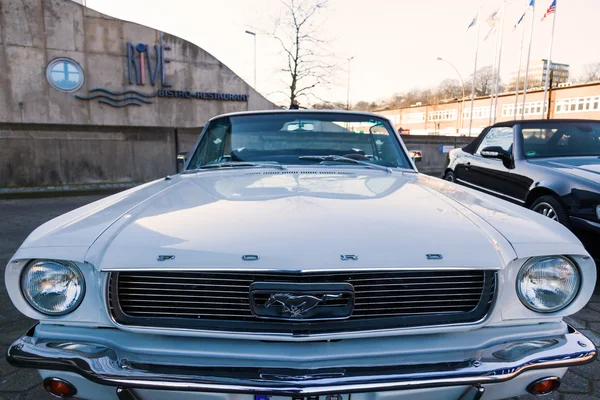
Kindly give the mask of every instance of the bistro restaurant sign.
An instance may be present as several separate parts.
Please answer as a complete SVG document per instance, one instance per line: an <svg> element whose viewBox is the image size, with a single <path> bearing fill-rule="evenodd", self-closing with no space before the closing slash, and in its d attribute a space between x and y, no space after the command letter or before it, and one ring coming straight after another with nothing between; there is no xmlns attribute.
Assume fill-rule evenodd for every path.
<svg viewBox="0 0 600 400"><path fill-rule="evenodd" d="M248 101L248 94L231 94L227 93L205 92L195 91L197 92L174 90L159 89L157 93L158 97L171 97L178 98L212 100L237 101Z"/></svg>
<svg viewBox="0 0 600 400"><path fill-rule="evenodd" d="M174 90L166 74L166 65L171 61L165 55L165 51L170 51L170 46L163 45L163 36L161 32L159 44L151 46L142 43L134 44L130 42L126 42L126 49L127 77L129 84L144 87L148 86L153 87L160 86L161 88L150 93L134 90L116 91L101 87L90 89L87 96L76 95L78 99L87 100L97 99L101 103L115 107L138 106L145 104L151 104L154 97L207 100L248 102L248 94L241 94L197 91L191 90Z"/></svg>

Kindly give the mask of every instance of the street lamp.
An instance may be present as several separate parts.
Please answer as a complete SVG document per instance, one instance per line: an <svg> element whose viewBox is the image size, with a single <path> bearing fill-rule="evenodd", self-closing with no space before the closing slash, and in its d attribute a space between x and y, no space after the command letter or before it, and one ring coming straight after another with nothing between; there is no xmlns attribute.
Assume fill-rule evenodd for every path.
<svg viewBox="0 0 600 400"><path fill-rule="evenodd" d="M246 30L245 33L253 36L254 40L254 88L256 91L256 33L248 30Z"/></svg>
<svg viewBox="0 0 600 400"><path fill-rule="evenodd" d="M449 64L455 70L459 77L461 83L462 91L462 110L464 110L465 92L464 82L460 73L456 67L450 62L440 57L437 57L437 61L443 61ZM460 118L460 128L462 129L464 126L464 120L459 107L459 115L457 115L457 118Z"/></svg>
<svg viewBox="0 0 600 400"><path fill-rule="evenodd" d="M348 67L347 86L347 104L346 109L349 110L349 106L350 90L350 70L351 62L354 58L353 56L347 59L348 63Z"/></svg>

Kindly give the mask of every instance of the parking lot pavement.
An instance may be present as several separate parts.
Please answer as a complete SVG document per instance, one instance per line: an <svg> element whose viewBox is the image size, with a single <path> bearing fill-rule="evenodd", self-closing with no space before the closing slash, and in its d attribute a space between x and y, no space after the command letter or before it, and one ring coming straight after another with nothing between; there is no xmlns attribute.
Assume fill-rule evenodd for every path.
<svg viewBox="0 0 600 400"><path fill-rule="evenodd" d="M7 347L20 335L33 325L34 321L25 317L14 308L7 295L4 283L4 267L14 252L30 232L38 226L54 217L98 199L103 196L87 196L83 197L72 197L6 200L0 200L0 311L0 353L5 354ZM0 400L49 400L53 398L42 389L40 376L33 370L12 368L2 356L0 362ZM560 391L546 399L557 400L600 399L600 359L588 365L572 368L564 377ZM596 345L600 347L600 284L590 303L582 311L567 320L571 325L586 334ZM536 398L532 396L522 396L518 400L527 400Z"/></svg>

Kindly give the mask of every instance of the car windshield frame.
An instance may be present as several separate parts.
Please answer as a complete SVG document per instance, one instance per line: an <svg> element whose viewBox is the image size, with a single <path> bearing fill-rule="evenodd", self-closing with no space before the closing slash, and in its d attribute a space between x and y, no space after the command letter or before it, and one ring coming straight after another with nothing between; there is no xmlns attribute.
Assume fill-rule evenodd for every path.
<svg viewBox="0 0 600 400"><path fill-rule="evenodd" d="M206 167L225 162L228 166L241 168L287 166L302 167L331 165L360 168L367 168L371 165L377 169L385 170L390 168L416 172L414 164L410 158L404 144L398 136L393 126L387 118L367 113L341 112L310 111L281 111L250 113L238 113L222 115L211 119L204 128L186 162L182 174L201 170L220 169ZM250 118L257 119L261 118L277 127L279 122L283 122L280 129L264 132L269 133L289 134L284 128L291 125L287 131L296 131L295 126L292 122L299 120L313 126L308 129L301 128L301 132L311 132L315 127L310 122L338 124L341 130L339 123L357 123L372 124L369 128L378 127L385 129L380 134L386 136L385 143L390 145L397 165L388 165L381 159L372 161L368 159L359 161L354 163L341 160L328 159L320 162L316 159L310 162L300 156L317 156L336 157L340 154L324 154L325 149L317 149L313 152L309 151L298 155L290 154L289 158L293 157L297 158L296 162L285 161L280 164L275 160L237 159L230 163L231 158L223 159L219 161L211 159L208 163L204 163L207 154L203 154L211 148L205 142L210 140L209 136L219 123L231 127L235 124L243 126L243 122L248 122ZM362 132L351 130L357 135L363 135L370 138L373 148L375 148L374 138L378 133L370 131ZM243 135L262 134L262 132L250 132L242 132ZM289 148L292 153L305 149L298 148ZM219 153L221 157L227 156L225 150ZM231 138L235 133L224 133ZM322 131L333 134L337 132ZM240 150L236 145L234 151ZM269 154L264 157L269 159Z"/></svg>
<svg viewBox="0 0 600 400"><path fill-rule="evenodd" d="M600 121L585 120L575 121L566 121L548 120L546 121L539 121L519 124L518 129L518 135L521 157L526 160L533 159L553 158L574 157L600 157L600 152L578 153L555 153L533 154L533 149L527 145L523 131L534 129L557 129L553 135L559 132L564 133L569 133L569 128L573 129L588 130L590 124L593 132L599 132L598 136L600 139ZM559 136L554 140L560 140ZM548 141L553 140L549 137ZM596 136L594 134L590 136Z"/></svg>

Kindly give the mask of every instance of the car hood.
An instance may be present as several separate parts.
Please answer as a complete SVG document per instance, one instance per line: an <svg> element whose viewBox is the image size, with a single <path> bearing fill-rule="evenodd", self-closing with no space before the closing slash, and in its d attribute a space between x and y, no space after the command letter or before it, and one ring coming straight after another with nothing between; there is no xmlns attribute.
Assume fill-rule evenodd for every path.
<svg viewBox="0 0 600 400"><path fill-rule="evenodd" d="M420 174L347 168L339 171L325 169L279 171L270 169L202 172L159 181L108 198L67 214L41 227L30 236L20 250L19 256L46 257L40 249L65 249L71 259L88 262L104 270L158 268L247 268L299 270L349 268L410 268L445 267L502 268L512 259L528 254L518 246L529 243L543 244L556 251L558 245L570 244L581 247L577 239L560 225L527 210L477 192ZM243 255L257 255L257 261L242 260ZM342 261L340 255L353 255L358 259ZM439 254L444 258L429 260L427 254ZM159 256L174 256L170 260L158 261ZM85 249L84 253L74 252L74 248Z"/></svg>
<svg viewBox="0 0 600 400"><path fill-rule="evenodd" d="M562 157L538 159L530 159L529 162L538 165L578 177L598 184L600 181L600 157L596 156L589 156L587 157Z"/></svg>

